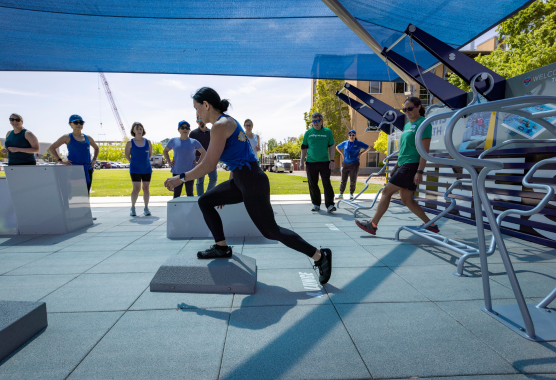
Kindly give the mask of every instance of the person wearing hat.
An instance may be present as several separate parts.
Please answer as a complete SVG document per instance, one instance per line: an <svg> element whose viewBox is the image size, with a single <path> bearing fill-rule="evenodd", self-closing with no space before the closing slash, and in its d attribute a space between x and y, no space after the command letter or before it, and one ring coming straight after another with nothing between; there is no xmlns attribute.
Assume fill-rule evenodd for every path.
<svg viewBox="0 0 556 380"><path fill-rule="evenodd" d="M343 199L343 194L346 187L348 175L350 179L350 199L354 199L354 191L355 191L360 164L360 157L370 149L370 146L360 141L356 137L356 131L351 129L348 133L348 140L344 141L336 146L336 150L340 153L342 162L341 175L340 193L335 199Z"/></svg>
<svg viewBox="0 0 556 380"><path fill-rule="evenodd" d="M144 126L139 122L134 122L131 128L130 134L134 137L126 143L125 152L125 156L130 164L130 175L133 186L131 196L132 205L130 211L130 216L136 216L136 212L135 205L141 189L143 190L144 210L144 216L150 216L151 214L148 205L150 198L150 185L152 174L152 168L150 160L153 154L152 144L148 140L143 137L146 133Z"/></svg>
<svg viewBox="0 0 556 380"><path fill-rule="evenodd" d="M191 170L200 162L202 162L206 154L206 151L199 141L189 137L190 130L191 128L189 123L183 120L178 123L178 131L181 137L177 137L170 140L164 149L163 153L166 160L171 165L171 173L178 175ZM174 198L181 196L183 186L185 183L186 193L187 196L193 196L193 189L194 179L183 183L173 189L174 193ZM173 160L170 160L169 155L170 150L174 151ZM200 152L200 159L197 161L195 156L197 151Z"/></svg>
<svg viewBox="0 0 556 380"><path fill-rule="evenodd" d="M94 164L99 153L99 148L93 138L82 133L85 122L80 115L71 115L69 119L69 126L72 128L72 132L61 137L47 149L55 159L60 163L66 165L83 165L88 192L90 192L94 168ZM68 155L65 161L58 155L57 149L63 144L67 144ZM94 149L93 157L91 157L90 148Z"/></svg>

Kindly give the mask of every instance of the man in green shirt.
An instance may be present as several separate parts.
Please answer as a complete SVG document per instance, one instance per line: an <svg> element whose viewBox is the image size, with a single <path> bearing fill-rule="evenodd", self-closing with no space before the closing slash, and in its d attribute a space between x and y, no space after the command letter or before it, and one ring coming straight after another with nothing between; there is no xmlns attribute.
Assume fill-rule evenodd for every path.
<svg viewBox="0 0 556 380"><path fill-rule="evenodd" d="M319 211L321 202L321 193L318 185L319 175L322 181L325 197L325 205L329 213L336 211L334 204L334 192L330 180L331 171L334 169L334 160L335 144L332 131L323 126L323 115L317 112L312 115L312 121L313 127L305 132L301 148L301 160L300 168L304 171L304 163L306 158L306 168L309 187L313 207L311 211Z"/></svg>

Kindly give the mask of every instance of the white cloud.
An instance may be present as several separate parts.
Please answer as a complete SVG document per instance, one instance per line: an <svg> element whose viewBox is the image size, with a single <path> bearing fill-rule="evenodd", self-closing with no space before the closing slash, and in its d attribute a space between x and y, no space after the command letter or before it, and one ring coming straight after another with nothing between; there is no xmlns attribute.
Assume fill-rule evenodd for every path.
<svg viewBox="0 0 556 380"><path fill-rule="evenodd" d="M19 91L15 91L13 90L0 88L0 93L3 94L15 95L26 96L43 96L39 93L32 93Z"/></svg>
<svg viewBox="0 0 556 380"><path fill-rule="evenodd" d="M191 86L187 85L180 80L172 79L165 79L160 82L163 85L173 87L183 91L187 91L187 90L191 91L193 89Z"/></svg>

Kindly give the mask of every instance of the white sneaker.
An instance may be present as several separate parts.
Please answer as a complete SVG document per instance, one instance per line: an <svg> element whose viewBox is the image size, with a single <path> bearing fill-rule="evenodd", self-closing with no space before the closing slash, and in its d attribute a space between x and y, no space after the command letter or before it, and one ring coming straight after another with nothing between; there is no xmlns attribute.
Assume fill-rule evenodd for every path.
<svg viewBox="0 0 556 380"><path fill-rule="evenodd" d="M318 205L313 205L313 209L312 207L311 211L320 211L320 206Z"/></svg>
<svg viewBox="0 0 556 380"><path fill-rule="evenodd" d="M336 196L335 199L343 199L343 194L340 194Z"/></svg>
<svg viewBox="0 0 556 380"><path fill-rule="evenodd" d="M131 207L130 212L130 216L136 216L136 212L135 207Z"/></svg>
<svg viewBox="0 0 556 380"><path fill-rule="evenodd" d="M332 205L328 207L327 210L328 213L332 213L332 212L336 211L336 207L333 205Z"/></svg>
<svg viewBox="0 0 556 380"><path fill-rule="evenodd" d="M145 207L144 210L144 216L150 216L151 214L150 209L149 211L148 207Z"/></svg>

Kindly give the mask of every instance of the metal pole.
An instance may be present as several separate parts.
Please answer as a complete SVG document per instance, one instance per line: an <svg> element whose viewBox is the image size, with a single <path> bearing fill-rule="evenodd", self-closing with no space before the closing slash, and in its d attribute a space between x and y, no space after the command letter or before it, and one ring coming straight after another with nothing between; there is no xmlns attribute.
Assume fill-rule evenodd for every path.
<svg viewBox="0 0 556 380"><path fill-rule="evenodd" d="M338 0L321 0L361 39L381 60L386 61L386 57L381 54L383 48L366 29L364 29L360 23L352 16ZM390 68L403 80L410 86L411 92L414 92L417 87L417 83L401 70L394 65L391 65Z"/></svg>

